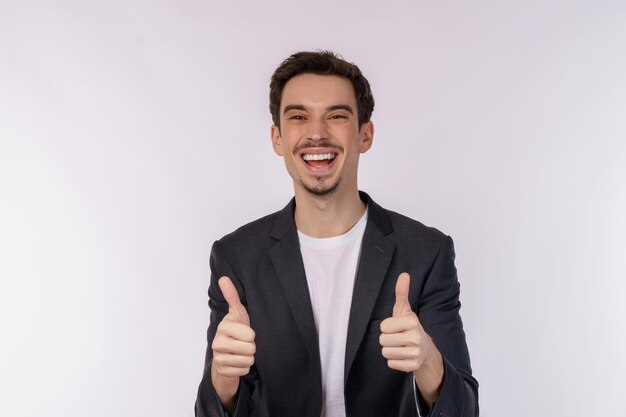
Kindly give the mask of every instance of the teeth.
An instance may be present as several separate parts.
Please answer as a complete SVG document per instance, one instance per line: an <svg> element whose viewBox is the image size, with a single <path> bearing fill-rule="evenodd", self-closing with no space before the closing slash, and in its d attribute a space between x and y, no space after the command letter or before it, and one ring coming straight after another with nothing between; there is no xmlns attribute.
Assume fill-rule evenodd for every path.
<svg viewBox="0 0 626 417"><path fill-rule="evenodd" d="M314 160L314 161L323 160L330 160L334 159L336 155L333 153L328 153L324 154L306 154L302 157L305 161L309 161Z"/></svg>

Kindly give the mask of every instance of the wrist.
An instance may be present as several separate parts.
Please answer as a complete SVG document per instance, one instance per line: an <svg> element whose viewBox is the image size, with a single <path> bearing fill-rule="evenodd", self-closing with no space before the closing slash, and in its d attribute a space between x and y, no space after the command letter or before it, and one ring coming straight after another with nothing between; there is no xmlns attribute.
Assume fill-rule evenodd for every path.
<svg viewBox="0 0 626 417"><path fill-rule="evenodd" d="M437 399L439 395L443 381L444 371L443 357L429 338L431 348L427 356L421 366L413 372L415 382L422 396L429 406L430 408Z"/></svg>
<svg viewBox="0 0 626 417"><path fill-rule="evenodd" d="M240 379L238 376L232 377L220 375L216 372L215 366L212 362L211 367L211 381L214 389L220 402L224 408L229 414L232 413L234 406L237 392L239 387Z"/></svg>

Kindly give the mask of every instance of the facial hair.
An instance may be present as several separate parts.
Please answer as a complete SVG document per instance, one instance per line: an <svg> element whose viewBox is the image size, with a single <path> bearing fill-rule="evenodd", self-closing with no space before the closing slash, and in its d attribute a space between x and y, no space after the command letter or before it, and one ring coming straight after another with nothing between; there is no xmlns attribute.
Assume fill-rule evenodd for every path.
<svg viewBox="0 0 626 417"><path fill-rule="evenodd" d="M311 194L317 196L328 196L335 192L338 187L340 182L339 180L335 183L329 186L325 187L320 177L318 177L318 181L314 187L312 187L307 184L301 179L301 183L304 189Z"/></svg>
<svg viewBox="0 0 626 417"><path fill-rule="evenodd" d="M335 192L339 186L340 180L329 186L324 186L323 177L317 177L317 183L313 186L308 185L302 180L300 180L301 184L306 191L315 196L328 196ZM331 141L323 139L319 141L308 141L293 149L293 154L297 155L301 150L305 149L321 147L338 149L338 154L342 153L344 148L331 142Z"/></svg>

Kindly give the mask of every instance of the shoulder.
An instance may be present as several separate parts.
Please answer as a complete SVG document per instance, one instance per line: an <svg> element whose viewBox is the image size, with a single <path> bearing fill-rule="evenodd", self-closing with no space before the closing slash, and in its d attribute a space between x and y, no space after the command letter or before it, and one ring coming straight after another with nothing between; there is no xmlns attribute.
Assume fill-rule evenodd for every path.
<svg viewBox="0 0 626 417"><path fill-rule="evenodd" d="M387 240L394 245L398 259L418 261L429 265L441 254L454 257L453 241L448 235L437 228L425 224L402 214L384 208L368 198L368 204L370 208L368 222L371 220L371 227L380 230Z"/></svg>
<svg viewBox="0 0 626 417"><path fill-rule="evenodd" d="M384 209L388 216L393 226L393 233L402 238L417 238L435 243L441 243L448 235L437 228L430 226L402 214L389 210Z"/></svg>
<svg viewBox="0 0 626 417"><path fill-rule="evenodd" d="M255 220L243 225L232 232L224 236L218 240L219 244L226 248L235 247L239 248L249 246L255 246L265 240L270 239L270 234L277 217L281 213L278 211Z"/></svg>
<svg viewBox="0 0 626 417"><path fill-rule="evenodd" d="M296 200L292 199L285 207L278 211L255 220L243 225L214 243L221 248L228 254L228 252L236 252L239 254L258 254L263 251L274 245L278 237L289 231L295 231L295 226L293 218L293 214Z"/></svg>
<svg viewBox="0 0 626 417"><path fill-rule="evenodd" d="M385 208L379 205L366 194L362 192L362 197L367 201L369 208L369 219L390 239L401 243L412 242L420 243L423 245L427 245L439 247L449 236L438 229L411 218L407 216Z"/></svg>
<svg viewBox="0 0 626 417"><path fill-rule="evenodd" d="M220 275L226 275L238 277L241 279L245 276L245 271L254 270L259 261L263 259L275 242L270 235L270 231L278 213L273 213L248 223L238 228L234 231L224 236L213 243L210 256L209 264L213 273Z"/></svg>
<svg viewBox="0 0 626 417"><path fill-rule="evenodd" d="M293 200L281 210L245 224L232 232L215 241L211 250L210 263L212 271L231 269L232 273L240 279L244 278L249 271L257 270L260 264L268 261L271 250L277 242L276 235L282 229L290 230L295 228L293 221Z"/></svg>

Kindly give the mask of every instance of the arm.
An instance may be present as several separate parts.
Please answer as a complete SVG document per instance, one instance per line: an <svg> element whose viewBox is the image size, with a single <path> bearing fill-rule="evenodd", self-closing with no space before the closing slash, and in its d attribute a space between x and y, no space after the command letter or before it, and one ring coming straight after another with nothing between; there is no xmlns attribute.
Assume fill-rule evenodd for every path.
<svg viewBox="0 0 626 417"><path fill-rule="evenodd" d="M395 287L396 299L393 309L393 316L381 322L381 332L380 341L382 348L382 354L387 360L388 367L399 371L412 372L413 380L412 384L417 408L420 416L426 415L437 399L440 392L444 374L443 358L430 337L424 330L417 315L413 312L409 302L410 276L407 272L399 274ZM421 395L416 394L418 388Z"/></svg>
<svg viewBox="0 0 626 417"><path fill-rule="evenodd" d="M473 417L478 416L478 383L473 377L461 318L459 313L460 307L460 288L454 263L455 257L453 242L450 237L446 236L443 241L423 288L417 312L422 326L441 356L443 368L443 378L438 396L430 411L430 415L437 416L441 414L451 416Z"/></svg>
<svg viewBox="0 0 626 417"><path fill-rule="evenodd" d="M459 287L454 266L454 253L451 239L447 236L443 241L438 253L424 283L417 314L413 312L409 300L410 277L408 273L399 274L396 284L396 301L393 308L393 315L382 322L380 340L382 352L390 368L405 372L411 372L414 380L412 384L419 414L454 415L471 417L477 415L477 383L471 376L471 372L465 339L459 314Z"/></svg>
<svg viewBox="0 0 626 417"><path fill-rule="evenodd" d="M227 410L232 416L247 415L250 404L250 399L256 379L256 372L251 363L225 363L223 358L229 356L230 342L235 339L244 339L243 342L249 342L251 335L253 345L254 333L249 327L249 321L245 322L247 315L245 308L239 299L238 294L243 294L241 287L220 246L219 242L215 242L211 251L210 263L211 271L211 281L209 287L210 324L207 333L208 344L205 361L203 377L199 387L195 408L196 417L227 417ZM223 276L233 277L233 281L226 282L217 279ZM243 354L250 354L250 345L243 348L245 352L237 352ZM234 340L239 345L236 349L241 349L242 340ZM241 358L244 362L248 359Z"/></svg>

